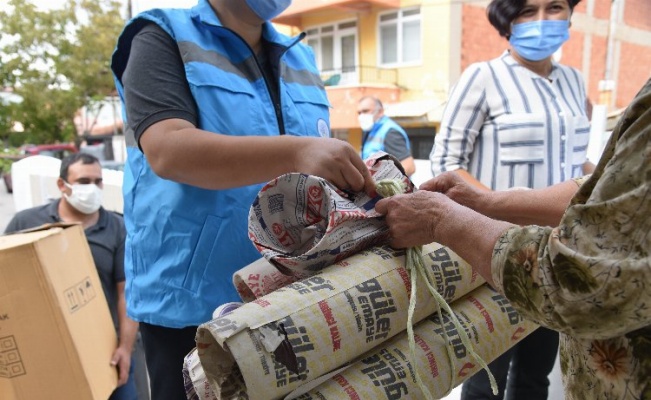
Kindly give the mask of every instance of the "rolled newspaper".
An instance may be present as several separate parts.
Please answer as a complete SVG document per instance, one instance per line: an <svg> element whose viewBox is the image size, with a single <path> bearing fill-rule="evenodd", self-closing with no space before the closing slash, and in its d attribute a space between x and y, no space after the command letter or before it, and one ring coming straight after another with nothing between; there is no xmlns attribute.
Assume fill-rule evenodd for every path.
<svg viewBox="0 0 651 400"><path fill-rule="evenodd" d="M291 173L276 178L262 188L251 207L249 215L249 236L259 252L284 274L305 278L334 263L375 245L384 244L388 236L388 229L381 215L375 212L374 207L380 197L371 198L365 193L350 193L342 191L324 179L316 176ZM386 153L377 153L365 162L375 181L387 179L402 182L405 192L412 192L414 187L410 180L406 177L399 161Z"/></svg>
<svg viewBox="0 0 651 400"><path fill-rule="evenodd" d="M419 371L426 388L434 398L440 398L479 370L479 366L463 344L460 337L449 316L443 313L443 318L436 313L417 324L415 331L416 359L410 356L409 340L405 332L382 344L351 365L316 385L308 384L289 394L286 399L294 398L303 400L375 399L421 399L425 397L415 378L415 370ZM451 308L460 321L478 355L487 362L492 361L536 329L538 325L523 319L511 306L507 299L487 286L483 285L464 297L451 303ZM451 361L445 346L452 346L454 357ZM450 341L446 343L444 329Z"/></svg>
<svg viewBox="0 0 651 400"><path fill-rule="evenodd" d="M253 400L281 398L299 386L346 364L406 329L410 291L409 276L404 264L404 252L385 246L368 249L326 268L318 274L288 285L242 306L231 313L201 325L197 333L197 347L200 360L208 380L218 398L246 397ZM448 303L468 293L483 283L467 263L447 248L434 243L423 247L425 266L432 274L434 285ZM417 295L417 307L413 322L419 321L436 311L436 304L427 291L421 289Z"/></svg>
<svg viewBox="0 0 651 400"><path fill-rule="evenodd" d="M272 292L282 287L295 282L301 279L301 275L297 274L291 275L287 275L282 273L264 258L261 258L235 272L233 278L233 282L236 289L241 298L245 302L249 302ZM305 278L310 275L302 277Z"/></svg>

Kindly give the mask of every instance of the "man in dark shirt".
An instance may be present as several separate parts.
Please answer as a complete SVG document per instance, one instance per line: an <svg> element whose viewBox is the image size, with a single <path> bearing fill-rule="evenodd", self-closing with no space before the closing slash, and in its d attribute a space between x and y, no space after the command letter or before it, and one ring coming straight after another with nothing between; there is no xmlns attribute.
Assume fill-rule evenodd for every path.
<svg viewBox="0 0 651 400"><path fill-rule="evenodd" d="M119 338L119 343L110 362L118 368L119 377L118 382L119 386L113 393L109 400L133 400L138 397L133 377L132 354L139 324L126 316L124 261L124 245L126 233L122 217L101 207L102 170L98 159L91 155L83 153L75 153L65 158L61 163L60 176L57 181L57 185L62 194L62 198L51 203L22 211L16 214L5 229L5 233L10 233L25 229L32 228L48 223L63 222L82 223L85 233L100 279Z"/></svg>

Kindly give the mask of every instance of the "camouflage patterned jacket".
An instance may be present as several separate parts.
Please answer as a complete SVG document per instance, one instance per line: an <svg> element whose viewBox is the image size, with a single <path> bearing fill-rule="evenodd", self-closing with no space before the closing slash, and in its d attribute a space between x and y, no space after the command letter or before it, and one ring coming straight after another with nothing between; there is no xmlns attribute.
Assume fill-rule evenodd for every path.
<svg viewBox="0 0 651 400"><path fill-rule="evenodd" d="M499 239L494 248L492 274L498 290L504 294L524 317L561 332L561 364L567 399L651 399L651 83L650 79L628 108L614 131L594 174L584 181L579 180L580 187L557 228L533 226L511 228Z"/></svg>

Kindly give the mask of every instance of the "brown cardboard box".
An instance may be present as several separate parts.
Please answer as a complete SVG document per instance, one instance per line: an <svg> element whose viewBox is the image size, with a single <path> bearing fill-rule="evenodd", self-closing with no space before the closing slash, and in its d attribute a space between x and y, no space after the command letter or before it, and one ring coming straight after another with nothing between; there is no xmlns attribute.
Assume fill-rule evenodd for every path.
<svg viewBox="0 0 651 400"><path fill-rule="evenodd" d="M110 366L110 361L117 339L98 275L81 225L50 225L34 231L0 237L0 400L75 399L107 399L117 385L117 373L115 367Z"/></svg>

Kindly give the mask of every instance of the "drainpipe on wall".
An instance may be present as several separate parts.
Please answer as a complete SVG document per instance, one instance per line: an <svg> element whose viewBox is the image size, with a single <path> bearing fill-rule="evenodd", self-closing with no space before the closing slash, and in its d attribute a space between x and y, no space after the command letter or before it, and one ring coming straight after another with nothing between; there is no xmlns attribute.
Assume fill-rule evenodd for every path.
<svg viewBox="0 0 651 400"><path fill-rule="evenodd" d="M620 7L624 0L612 0L610 12L609 28L606 47L606 55L604 77L599 83L599 90L600 94L599 99L599 104L605 105L609 108L613 107L615 103L614 93L616 84L613 76L614 62L616 25L617 25L620 13Z"/></svg>

